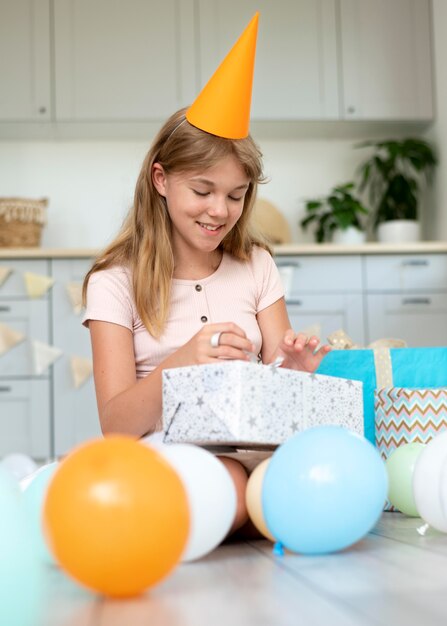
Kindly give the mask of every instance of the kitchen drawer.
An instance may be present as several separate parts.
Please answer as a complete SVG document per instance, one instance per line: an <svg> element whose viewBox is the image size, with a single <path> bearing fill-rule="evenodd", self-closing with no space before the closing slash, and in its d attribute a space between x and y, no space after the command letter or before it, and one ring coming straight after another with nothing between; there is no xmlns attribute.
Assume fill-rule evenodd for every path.
<svg viewBox="0 0 447 626"><path fill-rule="evenodd" d="M0 457L10 453L24 453L37 459L46 460L50 457L50 385L48 380L37 379L19 380L10 380L0 379Z"/></svg>
<svg viewBox="0 0 447 626"><path fill-rule="evenodd" d="M368 343L383 337L399 338L406 341L410 347L421 346L434 346L447 345L447 293L425 292L424 293L402 294L379 293L367 295L366 302L367 309Z"/></svg>
<svg viewBox="0 0 447 626"><path fill-rule="evenodd" d="M49 302L45 299L26 299L18 300L0 300L0 323L4 324L14 330L24 334L24 340L0 356L0 376L14 377L19 376L32 376L34 373L32 347L32 341L36 340L45 343L49 343L50 332L49 327Z"/></svg>
<svg viewBox="0 0 447 626"><path fill-rule="evenodd" d="M363 320L363 298L361 293L355 294L327 294L323 295L313 294L304 294L299 298L292 298L286 301L287 308L292 328L298 332L306 329L307 327L317 325L321 327L320 338L324 343L330 334L342 328L357 343L362 345L364 341Z"/></svg>
<svg viewBox="0 0 447 626"><path fill-rule="evenodd" d="M373 256L365 258L366 270L366 290L385 291L433 290L447 290L447 254L409 254L407 255L389 255Z"/></svg>
<svg viewBox="0 0 447 626"><path fill-rule="evenodd" d="M275 260L281 275L286 293L286 298L300 297L303 292L325 293L358 292L362 290L362 269L360 256L347 256L325 256L319 257L301 256L277 256Z"/></svg>
<svg viewBox="0 0 447 626"><path fill-rule="evenodd" d="M28 298L23 273L31 273L48 276L50 275L50 264L48 260L35 259L15 260L16 259L6 260L1 259L0 262L0 267L4 267L13 270L2 285L0 285L0 300L6 298L14 298L21 297ZM39 299L48 299L47 294Z"/></svg>
<svg viewBox="0 0 447 626"><path fill-rule="evenodd" d="M64 258L60 259L53 259L51 272L56 281L76 282L83 283L85 276L92 266L94 261L94 258Z"/></svg>

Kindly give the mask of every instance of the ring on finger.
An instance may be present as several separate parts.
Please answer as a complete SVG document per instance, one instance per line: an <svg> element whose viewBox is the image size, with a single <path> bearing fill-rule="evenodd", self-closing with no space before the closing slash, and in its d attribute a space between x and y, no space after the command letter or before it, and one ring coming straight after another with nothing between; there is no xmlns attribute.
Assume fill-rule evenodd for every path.
<svg viewBox="0 0 447 626"><path fill-rule="evenodd" d="M223 332L215 332L210 338L210 343L211 347L215 348L219 347L220 343L220 337L222 333Z"/></svg>

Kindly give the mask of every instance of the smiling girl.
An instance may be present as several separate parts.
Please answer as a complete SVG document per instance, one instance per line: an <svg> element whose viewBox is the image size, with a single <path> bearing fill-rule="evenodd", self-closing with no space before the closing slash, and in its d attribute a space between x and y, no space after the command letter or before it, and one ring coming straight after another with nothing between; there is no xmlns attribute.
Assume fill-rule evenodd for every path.
<svg viewBox="0 0 447 626"><path fill-rule="evenodd" d="M86 277L84 285L87 307L83 323L89 328L92 342L95 386L102 433L126 433L140 437L161 429L162 401L162 369L207 363L218 363L220 358L248 360L256 354L267 364L279 356L284 358L283 366L306 371L314 371L329 348L324 346L315 352L319 340L295 333L290 327L278 271L265 244L250 232L250 221L257 185L262 179L261 154L251 137L235 140L217 137L194 127L185 119L185 109L172 116L162 128L144 162L137 182L133 206L118 236L97 260ZM247 519L243 496L247 479L244 468L233 459L222 458L236 483L239 505L233 529L240 527Z"/></svg>
<svg viewBox="0 0 447 626"><path fill-rule="evenodd" d="M318 349L318 338L295 333L290 326L278 272L267 245L252 232L250 221L258 183L263 181L261 153L248 132L251 88L257 25L257 14L193 106L173 114L160 130L143 163L136 186L133 205L119 234L95 262L84 281L84 299L87 305L83 323L90 329L98 410L103 434L124 433L139 437L154 433L162 428L162 373L163 369L218 362L222 359L259 360L267 364L281 356L283 367L313 372L330 347L323 346ZM234 480L238 498L238 506L232 530L239 528L247 521L245 494L247 475L243 466L233 459L221 458ZM229 94L222 99L222 80ZM248 68L247 80L241 70L246 64Z"/></svg>

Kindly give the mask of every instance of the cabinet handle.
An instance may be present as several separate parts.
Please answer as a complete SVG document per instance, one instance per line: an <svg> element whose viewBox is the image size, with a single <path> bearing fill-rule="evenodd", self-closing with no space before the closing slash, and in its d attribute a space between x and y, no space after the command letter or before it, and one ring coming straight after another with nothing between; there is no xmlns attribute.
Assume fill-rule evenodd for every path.
<svg viewBox="0 0 447 626"><path fill-rule="evenodd" d="M409 259L411 260L406 260L402 261L402 265L405 266L411 266L415 267L420 266L429 266L429 261L426 259Z"/></svg>
<svg viewBox="0 0 447 626"><path fill-rule="evenodd" d="M2 305L1 307L0 305L0 312L9 312L11 311L11 307L9 306Z"/></svg>
<svg viewBox="0 0 447 626"><path fill-rule="evenodd" d="M40 106L38 110L39 113L41 114L45 114L47 109L46 108L45 106Z"/></svg>
<svg viewBox="0 0 447 626"><path fill-rule="evenodd" d="M294 305L298 306L302 306L302 304L303 304L301 300L294 300L286 299L286 304Z"/></svg>
<svg viewBox="0 0 447 626"><path fill-rule="evenodd" d="M283 263L277 261L276 264L278 268L291 267L299 268L301 266L300 262L296 261L291 262Z"/></svg>
<svg viewBox="0 0 447 626"><path fill-rule="evenodd" d="M0 386L0 392L9 392L13 389L9 386Z"/></svg>
<svg viewBox="0 0 447 626"><path fill-rule="evenodd" d="M420 305L418 304L425 305L430 305L431 303L431 298L415 297L413 298L405 298L402 300L402 304L405 305Z"/></svg>

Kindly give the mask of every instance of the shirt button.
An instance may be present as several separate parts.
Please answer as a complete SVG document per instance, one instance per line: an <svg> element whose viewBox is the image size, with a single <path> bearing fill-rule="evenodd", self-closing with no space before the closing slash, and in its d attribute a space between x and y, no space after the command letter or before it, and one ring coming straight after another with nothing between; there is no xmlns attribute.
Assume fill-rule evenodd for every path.
<svg viewBox="0 0 447 626"><path fill-rule="evenodd" d="M208 318L206 316L202 316L201 319L202 322L204 323L208 321Z"/></svg>
<svg viewBox="0 0 447 626"><path fill-rule="evenodd" d="M202 290L202 286L200 284L196 284L198 285L195 285L195 290L199 292Z"/></svg>

